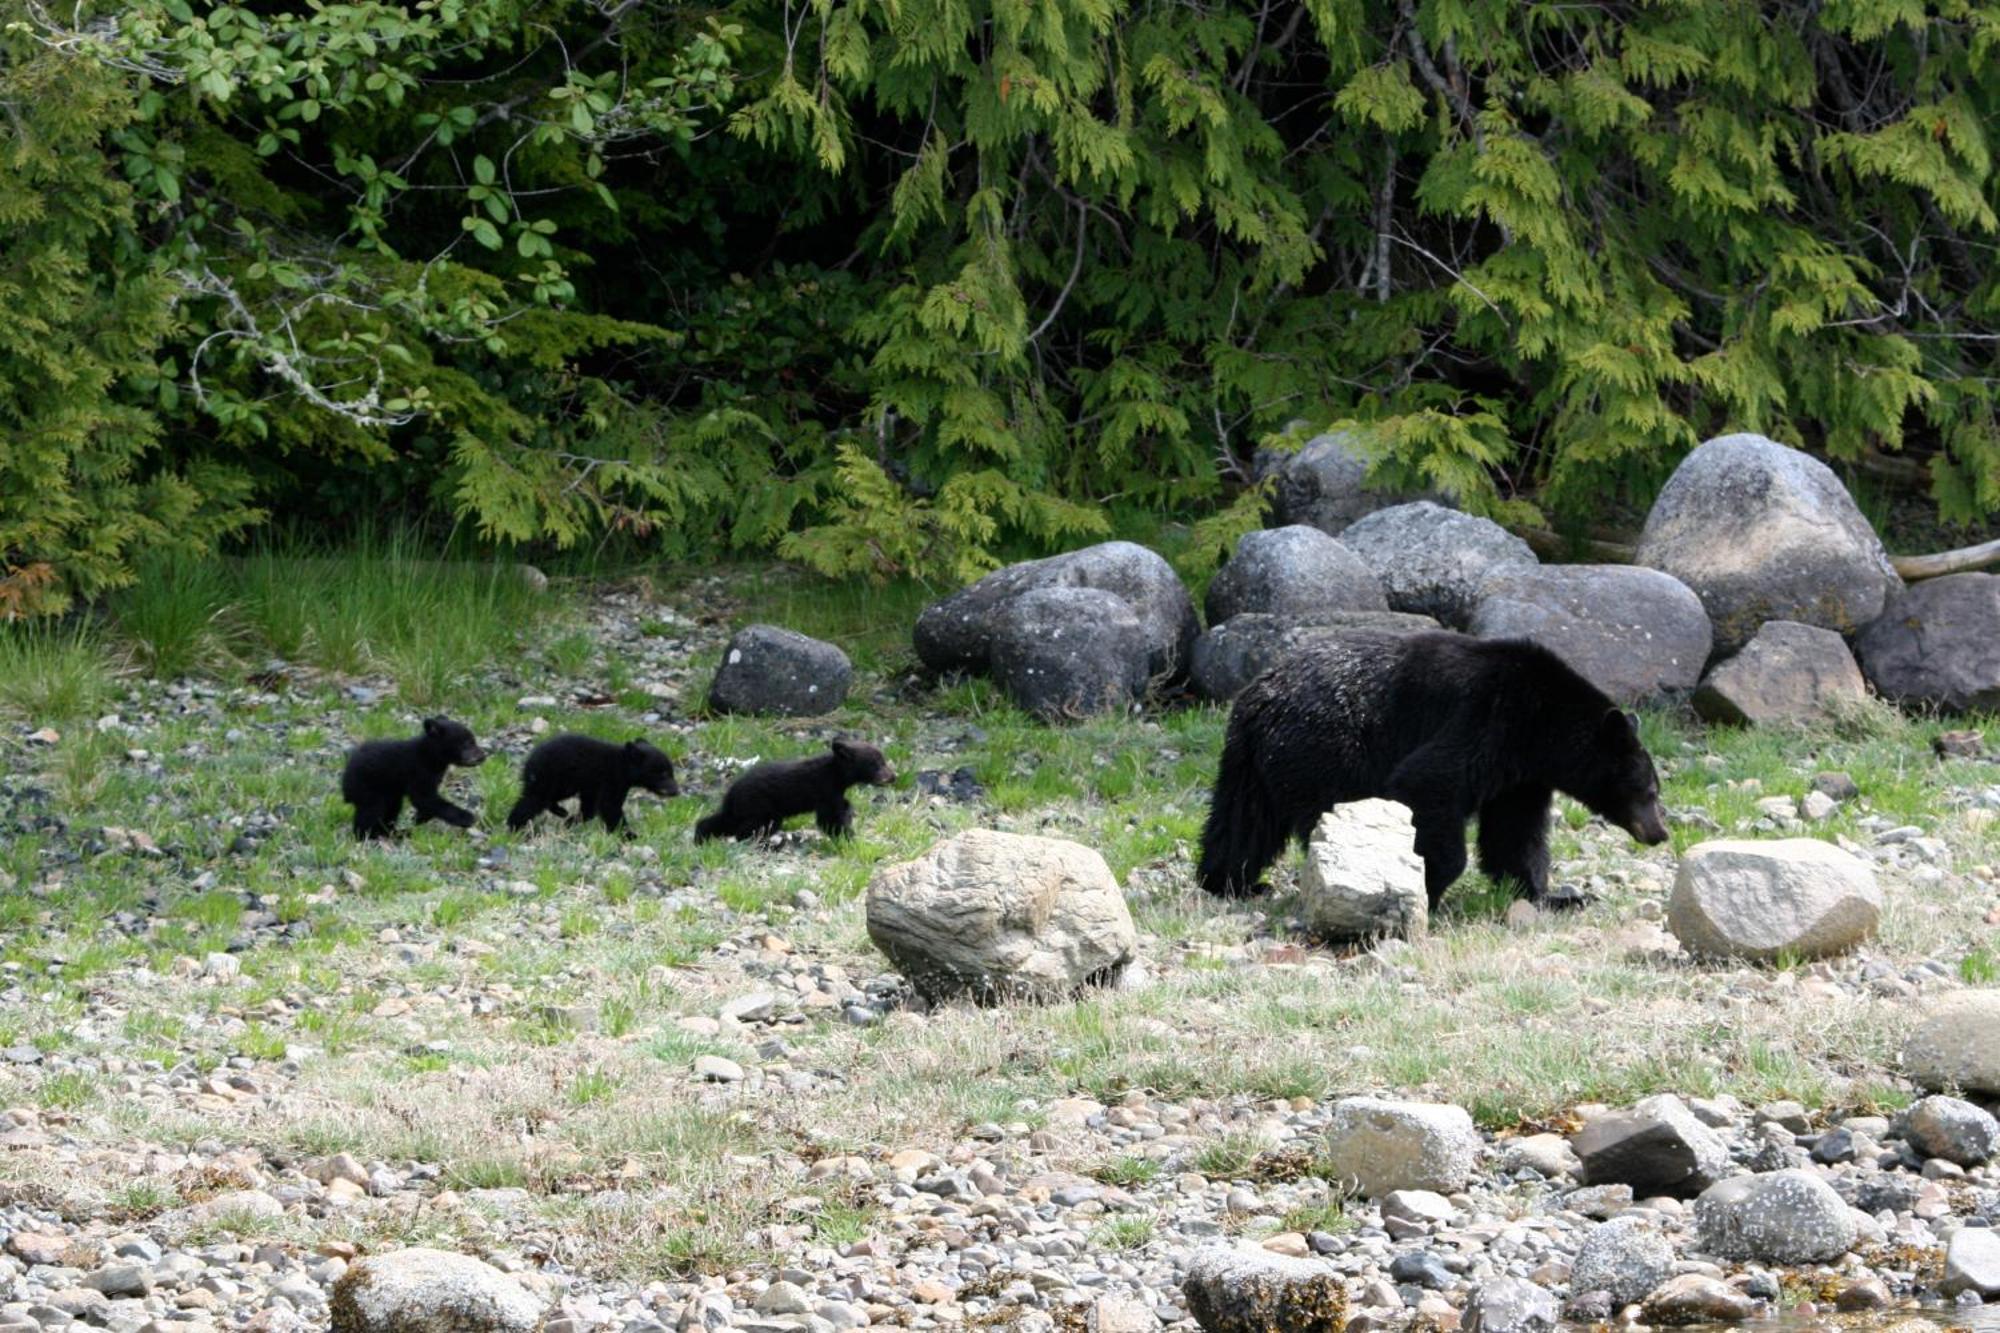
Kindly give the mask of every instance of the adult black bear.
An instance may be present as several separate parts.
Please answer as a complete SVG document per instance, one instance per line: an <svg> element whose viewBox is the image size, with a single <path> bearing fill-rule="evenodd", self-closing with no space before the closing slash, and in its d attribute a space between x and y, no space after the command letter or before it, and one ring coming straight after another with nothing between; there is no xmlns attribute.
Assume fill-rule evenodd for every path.
<svg viewBox="0 0 2000 1333"><path fill-rule="evenodd" d="M696 822L694 834L696 841L725 837L744 839L769 837L777 832L786 818L811 811L822 834L834 838L850 833L854 810L845 797L847 788L864 783L886 785L895 782L895 773L878 748L864 743L834 739L827 754L799 760L763 762L754 766L730 784L717 811Z"/></svg>
<svg viewBox="0 0 2000 1333"><path fill-rule="evenodd" d="M1234 702L1203 840L1198 877L1204 890L1228 897L1263 892L1262 875L1290 837L1304 846L1320 815L1338 803L1380 796L1410 807L1432 909L1466 867L1464 823L1477 814L1479 863L1487 875L1515 880L1533 901L1548 891L1547 819L1553 791L1564 792L1649 846L1667 839L1656 774L1632 718L1550 651L1525 640L1482 640L1445 631L1400 635L1359 631L1308 643L1254 681Z"/></svg>
<svg viewBox="0 0 2000 1333"><path fill-rule="evenodd" d="M600 817L608 830L619 831L624 821L623 805L631 788L640 787L666 798L680 794L670 758L642 738L619 744L572 733L554 736L536 745L525 759L522 771L522 795L507 817L509 830L518 830L543 811L555 811L572 823ZM561 809L561 802L577 797L578 809L573 815Z"/></svg>
<svg viewBox="0 0 2000 1333"><path fill-rule="evenodd" d="M442 716L425 719L422 733L414 739L366 741L349 752L342 776L342 796L354 807L353 828L356 838L385 837L393 830L405 799L411 802L418 824L434 817L462 828L474 825L474 814L439 795L440 782L450 765L474 767L488 758L468 727Z"/></svg>

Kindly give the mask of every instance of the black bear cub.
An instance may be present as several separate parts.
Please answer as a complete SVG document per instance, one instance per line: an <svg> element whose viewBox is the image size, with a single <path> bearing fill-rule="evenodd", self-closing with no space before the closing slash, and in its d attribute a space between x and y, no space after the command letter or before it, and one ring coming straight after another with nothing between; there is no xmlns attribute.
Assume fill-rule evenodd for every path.
<svg viewBox="0 0 2000 1333"><path fill-rule="evenodd" d="M834 739L827 754L799 760L763 762L752 767L729 786L717 811L696 822L694 833L696 841L725 837L741 839L765 838L777 833L786 818L811 811L821 833L829 837L846 836L851 830L854 810L844 795L848 788L860 784L889 785L897 776L878 748L864 743Z"/></svg>
<svg viewBox="0 0 2000 1333"><path fill-rule="evenodd" d="M650 743L638 738L621 745L574 733L554 736L536 745L526 757L522 771L522 794L507 818L509 830L519 830L544 811L554 811L573 823L600 817L608 831L619 831L624 821L624 803L631 788L639 787L665 798L680 794L670 759ZM562 809L560 803L578 797L578 810L572 815Z"/></svg>
<svg viewBox="0 0 2000 1333"><path fill-rule="evenodd" d="M1668 839L1654 765L1638 736L1636 720L1546 648L1523 640L1483 640L1446 631L1404 635L1358 631L1306 644L1250 684L1233 704L1202 844L1198 881L1210 893L1243 897L1264 891L1262 875L1290 838L1304 846L1321 814L1339 803L1379 796L1410 807L1432 910L1466 867L1465 822L1477 815L1480 867L1493 878L1513 880L1531 901L1543 898L1548 888L1547 821L1553 792L1562 791L1646 845Z"/></svg>
<svg viewBox="0 0 2000 1333"><path fill-rule="evenodd" d="M393 830L405 799L411 802L418 823L435 818L465 829L476 823L474 814L439 795L439 786L449 766L475 767L488 757L468 727L442 716L425 719L422 734L413 739L366 741L349 752L342 777L342 796L354 807L353 828L356 838L386 837Z"/></svg>

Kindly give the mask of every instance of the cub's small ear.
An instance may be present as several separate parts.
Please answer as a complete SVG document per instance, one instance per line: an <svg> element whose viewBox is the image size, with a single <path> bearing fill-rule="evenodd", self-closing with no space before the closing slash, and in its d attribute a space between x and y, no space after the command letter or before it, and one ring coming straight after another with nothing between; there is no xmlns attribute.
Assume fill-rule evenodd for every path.
<svg viewBox="0 0 2000 1333"><path fill-rule="evenodd" d="M436 737L443 731L446 720L440 716L435 716L424 719L423 728L426 735Z"/></svg>
<svg viewBox="0 0 2000 1333"><path fill-rule="evenodd" d="M635 738L627 741L624 747L626 753L631 756L638 756L641 751L642 739Z"/></svg>
<svg viewBox="0 0 2000 1333"><path fill-rule="evenodd" d="M849 740L838 738L830 741L830 748L833 753L842 757L852 757L855 752L854 744Z"/></svg>
<svg viewBox="0 0 2000 1333"><path fill-rule="evenodd" d="M1602 719L1600 731L1603 737L1608 740L1624 740L1636 737L1638 729L1638 721L1635 715L1614 709L1607 712Z"/></svg>

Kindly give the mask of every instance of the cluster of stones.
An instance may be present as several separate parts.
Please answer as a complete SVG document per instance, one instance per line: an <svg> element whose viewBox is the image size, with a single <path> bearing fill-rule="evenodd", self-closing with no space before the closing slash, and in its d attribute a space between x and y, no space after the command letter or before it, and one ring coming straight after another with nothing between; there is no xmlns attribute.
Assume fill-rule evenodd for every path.
<svg viewBox="0 0 2000 1333"><path fill-rule="evenodd" d="M1851 709L1874 691L1899 703L1964 711L2000 707L2000 575L1961 574L1904 587L1876 536L1832 470L1805 454L1754 434L1712 438L1684 459L1650 511L1632 565L1542 564L1528 544L1491 522L1427 497L1388 495L1367 485L1367 457L1351 435L1327 434L1289 455L1260 455L1259 474L1273 477L1273 527L1245 535L1207 590L1205 632L1174 570L1155 554L1120 541L1003 569L926 609L914 634L918 656L935 672L987 672L1022 707L1050 721L1125 707L1151 689L1186 684L1207 699L1228 700L1277 659L1313 637L1359 627L1405 632L1442 626L1486 637L1527 638L1550 648L1619 702L1688 697L1711 720L1764 725L1806 722Z"/></svg>

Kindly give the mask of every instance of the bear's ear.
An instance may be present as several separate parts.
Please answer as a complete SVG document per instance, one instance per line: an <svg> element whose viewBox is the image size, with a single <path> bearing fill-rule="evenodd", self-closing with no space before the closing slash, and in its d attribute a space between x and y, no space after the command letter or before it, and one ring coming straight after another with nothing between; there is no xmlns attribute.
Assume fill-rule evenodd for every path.
<svg viewBox="0 0 2000 1333"><path fill-rule="evenodd" d="M1601 730L1606 740L1622 741L1636 739L1639 727L1637 715L1613 709L1604 714Z"/></svg>
<svg viewBox="0 0 2000 1333"><path fill-rule="evenodd" d="M444 729L445 719L440 716L435 716L424 719L423 728L426 736L438 737Z"/></svg>
<svg viewBox="0 0 2000 1333"><path fill-rule="evenodd" d="M830 742L830 749L832 753L844 758L851 758L854 754L854 746L849 740L836 738Z"/></svg>
<svg viewBox="0 0 2000 1333"><path fill-rule="evenodd" d="M631 757L638 757L641 753L642 739L636 738L627 742L624 747L626 754Z"/></svg>

